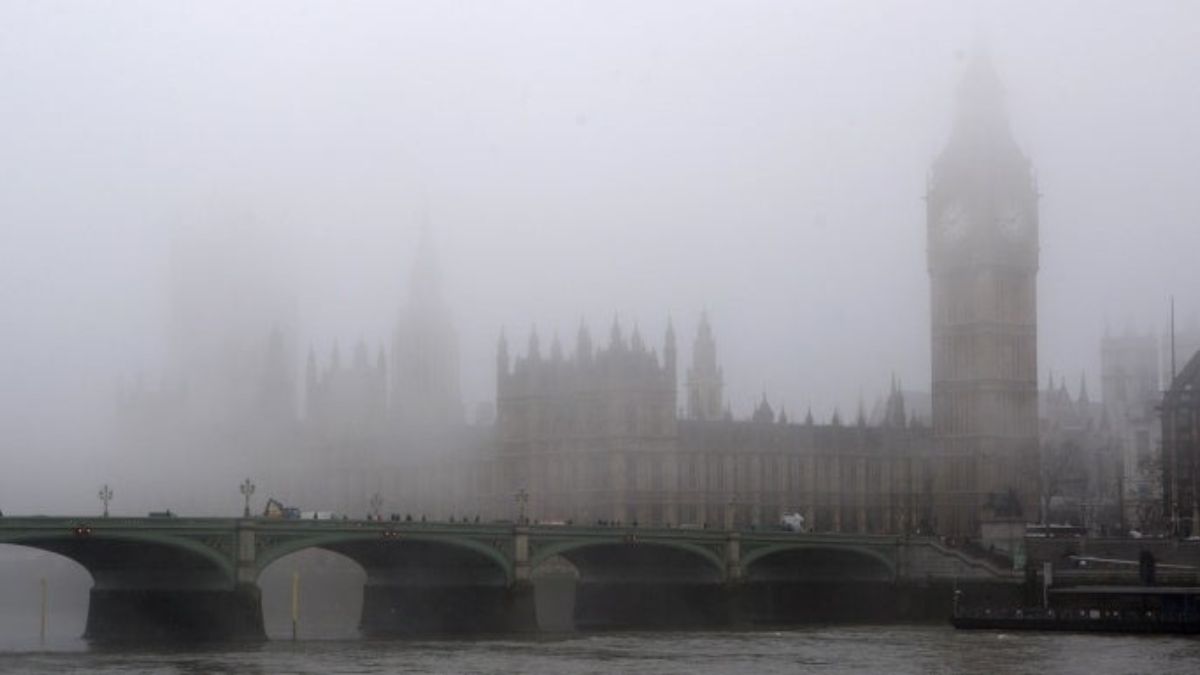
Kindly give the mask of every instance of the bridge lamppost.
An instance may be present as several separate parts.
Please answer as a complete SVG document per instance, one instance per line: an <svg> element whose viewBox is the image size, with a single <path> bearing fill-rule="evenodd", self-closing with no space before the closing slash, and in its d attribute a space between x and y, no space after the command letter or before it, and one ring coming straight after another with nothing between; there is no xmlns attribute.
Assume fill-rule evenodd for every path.
<svg viewBox="0 0 1200 675"><path fill-rule="evenodd" d="M518 506L519 511L517 524L524 524L526 521L526 508L529 496L528 492L524 488L520 488L514 496Z"/></svg>
<svg viewBox="0 0 1200 675"><path fill-rule="evenodd" d="M244 513L244 517L249 518L250 516L250 501L251 497L255 491L256 487L250 478L246 478L240 486L240 490L245 500Z"/></svg>
<svg viewBox="0 0 1200 675"><path fill-rule="evenodd" d="M113 497L113 490L106 484L99 490L98 497L103 503L103 517L109 517L109 503Z"/></svg>
<svg viewBox="0 0 1200 675"><path fill-rule="evenodd" d="M376 520L382 520L381 512L383 500L380 494L377 492L372 495L369 501L370 510Z"/></svg>

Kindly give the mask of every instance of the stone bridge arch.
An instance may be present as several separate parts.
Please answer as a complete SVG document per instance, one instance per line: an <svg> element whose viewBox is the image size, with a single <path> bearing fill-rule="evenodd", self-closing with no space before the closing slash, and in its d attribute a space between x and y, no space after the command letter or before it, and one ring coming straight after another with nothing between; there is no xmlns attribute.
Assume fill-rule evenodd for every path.
<svg viewBox="0 0 1200 675"><path fill-rule="evenodd" d="M200 520L149 523L119 519L88 521L69 521L62 519L4 519L0 542L47 551L69 558L85 568L92 578L84 638L102 640L133 640L186 637L197 639L262 638L258 588L239 582L237 561L238 539L235 529Z"/></svg>
<svg viewBox="0 0 1200 675"><path fill-rule="evenodd" d="M91 572L78 562L66 556L40 548L15 544L0 543L0 575L3 585L0 589L0 617L37 617L44 606L48 616L46 639L51 642L77 639L84 633L89 594L95 582ZM39 626L36 620L24 621L4 621L0 618L0 623L4 623L3 638L33 644L38 639ZM45 596L42 590L43 580L45 584Z"/></svg>
<svg viewBox="0 0 1200 675"><path fill-rule="evenodd" d="M553 558L560 557L569 561L577 568L583 580L597 580L610 579L621 573L621 560L615 560L615 566L607 567L610 573L600 574L601 569L614 564L613 558L625 557L623 562L644 572L654 571L654 566L660 566L667 580L681 581L705 579L712 582L722 581L725 577L725 565L720 552L700 543L671 539L642 538L634 535L556 541L536 547L529 561L532 569ZM615 554L602 562L605 553ZM690 571L694 574L679 574Z"/></svg>
<svg viewBox="0 0 1200 675"><path fill-rule="evenodd" d="M758 547L742 555L741 564L744 577L748 580L807 581L884 581L893 582L897 579L898 567L895 558L872 547L859 545L842 545L824 542L781 542ZM783 569L793 574L780 574Z"/></svg>
<svg viewBox="0 0 1200 675"><path fill-rule="evenodd" d="M567 560L579 574L572 584L570 623L581 629L689 627L713 627L723 625L726 619L726 578L723 542L650 534L613 532L600 534L565 533L548 541L544 539L532 548L530 559L531 570L537 570L545 562L558 559Z"/></svg>
<svg viewBox="0 0 1200 675"><path fill-rule="evenodd" d="M158 586L176 588L182 584L194 588L230 588L236 583L236 566L234 558L232 537L215 537L201 539L150 532L108 532L82 523L59 531L35 531L14 535L0 536L0 543L25 547L56 553L77 562L90 573L96 588L149 588Z"/></svg>
<svg viewBox="0 0 1200 675"><path fill-rule="evenodd" d="M271 564L283 557L306 549L317 548L334 552L352 560L370 573L373 561L379 561L390 553L393 560L417 548L423 548L425 553L442 549L453 557L471 556L490 562L503 577L505 585L514 580L514 563L503 549L501 540L489 542L470 537L460 537L437 534L414 534L406 532L392 536L388 531L368 530L353 532L318 532L277 535L270 533L260 533L256 540L258 550L255 559L256 577Z"/></svg>
<svg viewBox="0 0 1200 675"><path fill-rule="evenodd" d="M293 633L303 639L324 639L349 640L358 638L362 612L363 588L367 581L367 570L357 561L339 552L320 547L309 547L278 556L257 570L255 581L261 596L264 629L269 639L290 639Z"/></svg>
<svg viewBox="0 0 1200 675"><path fill-rule="evenodd" d="M838 620L857 621L871 619L885 620L893 618L897 605L897 564L893 558L877 548L856 543L841 543L830 541L774 541L761 544L744 553L742 560L742 598L743 618L750 623L766 624Z"/></svg>
<svg viewBox="0 0 1200 675"><path fill-rule="evenodd" d="M503 631L509 620L515 577L511 532L423 530L412 527L400 528L350 526L341 528L290 523L260 528L256 534L255 576L260 575L267 567L286 556L309 549L329 551L354 561L365 573L359 627L367 636Z"/></svg>

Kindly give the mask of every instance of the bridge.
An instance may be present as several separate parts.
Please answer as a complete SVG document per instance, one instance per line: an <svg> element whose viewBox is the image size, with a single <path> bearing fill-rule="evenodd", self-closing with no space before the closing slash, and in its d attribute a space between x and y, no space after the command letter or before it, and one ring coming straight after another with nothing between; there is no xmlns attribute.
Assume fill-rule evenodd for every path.
<svg viewBox="0 0 1200 675"><path fill-rule="evenodd" d="M993 562L946 547L933 538L699 529L368 521L191 518L0 517L0 542L53 552L79 562L93 578L85 637L96 640L161 638L264 639L259 577L268 566L287 555L318 548L344 556L367 572L360 628L367 635L427 633L536 631L546 623L535 600L542 578L569 576L574 624L587 627L708 626L786 621L808 617L947 615L953 585L974 584L1003 593L1017 587L1023 577Z"/></svg>

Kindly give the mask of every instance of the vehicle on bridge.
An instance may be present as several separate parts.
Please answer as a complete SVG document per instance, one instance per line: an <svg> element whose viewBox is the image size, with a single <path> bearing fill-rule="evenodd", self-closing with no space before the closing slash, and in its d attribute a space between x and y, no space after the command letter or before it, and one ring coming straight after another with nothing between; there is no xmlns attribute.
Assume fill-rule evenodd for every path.
<svg viewBox="0 0 1200 675"><path fill-rule="evenodd" d="M792 513L784 514L781 518L780 524L782 529L793 532L805 532L805 519L803 515L798 513Z"/></svg>
<svg viewBox="0 0 1200 675"><path fill-rule="evenodd" d="M301 518L301 510L297 507L286 506L278 500L270 497L264 509L264 517L272 519L296 520Z"/></svg>

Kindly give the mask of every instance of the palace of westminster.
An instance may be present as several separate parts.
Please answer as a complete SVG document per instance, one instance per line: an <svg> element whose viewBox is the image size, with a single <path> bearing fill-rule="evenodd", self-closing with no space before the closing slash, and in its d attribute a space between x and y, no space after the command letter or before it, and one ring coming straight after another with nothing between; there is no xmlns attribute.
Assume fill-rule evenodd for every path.
<svg viewBox="0 0 1200 675"><path fill-rule="evenodd" d="M294 376L288 331L265 326L260 345L232 368L203 367L152 390L136 386L122 393L119 407L121 445L148 454L216 445L255 458L257 477L271 496L292 505L359 515L372 511L431 518L514 519L519 511L540 522L613 523L699 527L775 527L783 514L799 512L813 531L977 535L986 522L1074 522L1098 529L1151 528L1173 509L1190 517L1194 508L1164 504L1164 484L1171 499L1196 501L1196 492L1171 493L1171 452L1160 458L1162 389L1170 385L1158 336L1128 334L1103 338L1101 397L1094 402L1084 380L1071 386L1052 375L1040 390L1037 353L1038 192L1033 170L1009 132L998 79L985 57L972 59L958 89L957 115L948 142L932 166L926 198L932 353L932 396L893 387L871 411L861 406L854 419L789 418L763 398L749 419L735 419L724 402L717 327L704 315L691 336L690 363L680 364L675 327L654 341L614 321L607 336L595 339L583 324L571 345L543 345L535 333L520 351L501 337L497 346L495 415L468 425L459 389L457 340L429 244L424 238L390 348L371 353L362 342L346 354L308 355L304 376ZM1194 425L1190 459L1175 470L1195 471ZM1200 362L1183 369L1200 380ZM1186 355L1200 346L1186 336Z"/></svg>

